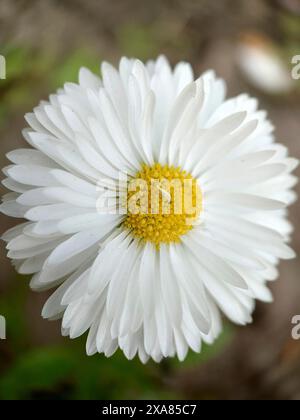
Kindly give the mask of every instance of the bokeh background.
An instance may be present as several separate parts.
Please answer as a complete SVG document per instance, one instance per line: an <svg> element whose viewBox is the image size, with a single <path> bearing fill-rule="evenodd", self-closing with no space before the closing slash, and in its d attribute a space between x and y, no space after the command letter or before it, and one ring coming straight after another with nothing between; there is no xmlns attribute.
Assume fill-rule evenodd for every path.
<svg viewBox="0 0 300 420"><path fill-rule="evenodd" d="M291 79L292 56L300 53L300 0L295 0L113 0L0 0L0 53L7 59L7 79L0 81L0 167L9 164L4 155L11 149L25 146L20 130L25 126L24 115L66 81L76 81L79 67L84 65L98 73L101 59L116 63L123 54L146 60L164 52L174 64L180 59L192 62L196 75L212 67L227 80L229 96L248 91L259 98L261 106L267 109L275 126L278 139L289 147L292 155L300 158L300 83ZM129 362L120 352L109 359L99 355L88 358L85 354L85 337L73 341L60 337L60 323L44 321L40 315L47 293L36 294L28 289L28 278L17 275L6 257L5 246L1 244L0 265L0 313L7 318L7 340L0 341L0 399L162 399L166 398L229 399L300 399L300 341L291 340L291 318L300 312L300 264L298 259L280 264L280 279L271 285L275 300L273 304L257 304L253 325L240 329L226 322L223 334L213 346L204 348L200 355L190 353L186 361L167 360L159 365L148 363L145 367L137 360ZM295 228L293 247L300 252L300 231L299 202L290 211ZM1 215L1 234L16 222Z"/></svg>

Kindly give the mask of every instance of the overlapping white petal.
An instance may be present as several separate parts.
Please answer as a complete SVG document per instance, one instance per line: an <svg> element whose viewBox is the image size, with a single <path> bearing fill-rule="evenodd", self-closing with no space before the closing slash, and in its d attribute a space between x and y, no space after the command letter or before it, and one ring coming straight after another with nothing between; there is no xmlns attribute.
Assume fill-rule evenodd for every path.
<svg viewBox="0 0 300 420"><path fill-rule="evenodd" d="M294 253L287 244L292 231L285 208L296 199L292 189L298 179L291 174L298 162L288 157L287 148L275 143L272 126L265 113L257 109L257 101L245 95L225 100L226 86L213 72L207 72L194 82L190 64L181 62L173 70L164 56L145 65L138 60L122 58L118 69L105 62L102 66L102 80L86 69L80 69L79 85L68 83L58 92L25 116L29 126L23 133L31 148L15 150L7 155L12 164L3 170L7 178L2 183L13 192L5 196L0 210L5 214L28 221L3 234L9 254L20 273L33 274L31 287L37 291L59 286L44 306L43 317L51 319L62 318L62 333L74 338L88 331L87 354L102 353L109 357L119 346L129 360L137 354L144 363L150 358L158 362L164 357L177 355L182 361L190 348L200 352L202 341L212 343L221 331L221 312L238 325L250 322L255 299L269 302L273 299L266 284L276 278L279 259L293 257ZM107 214L105 205L98 206L99 180L111 190L111 197L118 197L110 183L118 179L119 171L134 175L144 163L151 166L155 162L177 166L191 173L197 180L203 195L203 209L200 215L200 223L184 236L179 244L161 245L159 250L149 243L142 244L121 227L125 215Z"/></svg>

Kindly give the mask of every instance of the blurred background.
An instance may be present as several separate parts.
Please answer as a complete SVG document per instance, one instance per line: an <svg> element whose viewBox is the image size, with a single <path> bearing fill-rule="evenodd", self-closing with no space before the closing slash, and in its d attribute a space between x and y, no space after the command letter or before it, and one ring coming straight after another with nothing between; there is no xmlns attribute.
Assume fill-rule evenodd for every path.
<svg viewBox="0 0 300 420"><path fill-rule="evenodd" d="M106 60L116 64L122 55L134 56L146 61L164 52L173 64L180 60L190 61L197 75L211 67L227 81L229 96L247 91L259 98L261 107L267 109L275 126L278 140L288 146L293 156L300 158L300 82L291 78L300 74L295 67L300 50L300 0L114 0L0 0L0 54L5 56L7 78L0 81L0 167L9 164L4 155L10 150L19 147L26 147L20 131L25 125L23 115L67 81L76 81L79 68L83 65L98 73L100 60ZM273 304L257 304L253 325L243 328L238 328L226 322L223 334L213 346L204 348L200 355L190 353L186 361L167 360L159 365L148 363L145 367L137 360L129 362L120 352L109 359L99 355L88 358L85 354L85 337L73 341L60 337L60 323L43 321L40 314L48 293L37 294L29 290L27 277L17 276L6 256L5 246L1 243L0 264L0 314L7 318L7 340L0 340L0 399L171 399L184 398L209 399L300 399L300 342L291 339L292 317L300 312L300 263L298 259L280 265L280 278L272 287L275 299ZM295 226L293 247L300 252L300 233L299 202L291 208L291 218ZM0 226L1 234L17 222L1 215Z"/></svg>

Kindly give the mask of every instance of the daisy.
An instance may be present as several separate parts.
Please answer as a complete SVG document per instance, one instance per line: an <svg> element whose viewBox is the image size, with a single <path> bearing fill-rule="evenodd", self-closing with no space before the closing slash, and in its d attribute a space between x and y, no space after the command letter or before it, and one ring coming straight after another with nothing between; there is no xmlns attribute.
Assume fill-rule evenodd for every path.
<svg viewBox="0 0 300 420"><path fill-rule="evenodd" d="M57 288L43 307L42 316L51 320L62 318L62 334L75 338L88 331L86 350L89 356L98 352L110 356L120 347L129 360L137 354L143 363L150 358L158 362L164 357L176 356L182 361L190 348L199 353L203 342L212 343L220 333L222 314L240 326L250 322L256 298L269 303L272 299L267 283L277 278L279 260L295 257L288 245L292 228L287 219L286 207L296 199L292 190L297 180L291 173L297 165L297 160L288 157L287 147L274 142L273 127L264 111L259 111L257 101L246 95L227 100L225 83L210 70L195 81L190 64L181 62L172 70L166 58L161 57L144 65L138 60L122 58L118 70L107 63L102 64L102 79L83 68L79 75L79 84L69 83L25 116L29 126L23 133L31 148L18 149L7 154L12 164L3 170L7 177L2 183L13 192L4 196L1 212L27 221L6 232L3 238L7 243L8 255L20 273L33 275L30 285L35 291ZM181 201L185 183L191 186L180 212L176 207L176 196ZM176 187L167 189L166 183L180 182ZM131 188L134 183L140 184L136 190Z"/></svg>

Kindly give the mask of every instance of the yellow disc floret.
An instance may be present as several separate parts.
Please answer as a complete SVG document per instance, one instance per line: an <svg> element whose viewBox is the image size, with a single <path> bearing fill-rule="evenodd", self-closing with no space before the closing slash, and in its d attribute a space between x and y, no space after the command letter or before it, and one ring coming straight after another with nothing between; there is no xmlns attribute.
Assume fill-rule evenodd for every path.
<svg viewBox="0 0 300 420"><path fill-rule="evenodd" d="M196 180L192 176L180 168L157 163L153 166L143 165L141 170L129 181L126 200L126 205L127 215L124 223L124 227L130 230L133 236L152 243L158 248L161 244L169 244L175 242L180 242L180 237L192 229L199 217L202 207L202 194Z"/></svg>

